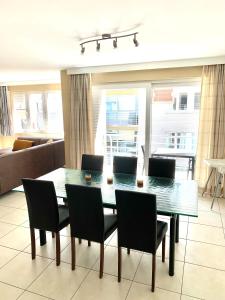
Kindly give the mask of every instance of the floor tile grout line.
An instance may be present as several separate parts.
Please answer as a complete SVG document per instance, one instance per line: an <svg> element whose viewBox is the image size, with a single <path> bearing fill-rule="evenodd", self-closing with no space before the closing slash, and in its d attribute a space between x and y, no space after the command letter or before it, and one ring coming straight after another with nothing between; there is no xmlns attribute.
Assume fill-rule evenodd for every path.
<svg viewBox="0 0 225 300"><path fill-rule="evenodd" d="M117 246L113 245L106 245L113 248L117 248ZM133 252L142 253L143 253L143 252L136 250L132 250ZM157 253L156 251L156 256L157 258L161 257L161 254L157 254ZM176 259L175 260L175 261L182 262L184 262L184 260ZM167 260L169 260L169 255L164 258ZM152 255L149 253L145 252L145 255ZM182 237L181 239L185 241L184 237L183 239ZM125 248L123 247L123 249L127 249Z"/></svg>
<svg viewBox="0 0 225 300"><path fill-rule="evenodd" d="M1 235L0 240L7 235L16 229L18 229L16 228L20 226L14 225L17 227L12 229L11 230L2 236ZM12 225L12 224L11 223L11 225Z"/></svg>
<svg viewBox="0 0 225 300"><path fill-rule="evenodd" d="M211 246L216 246L224 248L225 247L225 243L224 246L219 244L215 244L207 242L196 240L191 239L187 239L187 241L194 242L202 244L213 245Z"/></svg>
<svg viewBox="0 0 225 300"><path fill-rule="evenodd" d="M40 277L43 273L54 261L55 260L51 260L46 266L44 269L43 267L43 269L37 277L27 286L25 290L29 292L32 292L27 289ZM41 296L43 295L39 294L37 295L41 295ZM45 257L44 259L46 259Z"/></svg>
<svg viewBox="0 0 225 300"><path fill-rule="evenodd" d="M24 221L20 224L11 223L1 220L0 221L0 222L5 224L12 225L19 227L26 228L30 228L26 226L23 226L24 223L28 221L28 219Z"/></svg>
<svg viewBox="0 0 225 300"><path fill-rule="evenodd" d="M218 199L217 198L218 207L219 205L220 214L221 222L223 226L223 224L221 213L220 204L220 203ZM224 237L225 239L225 228L223 227L223 231ZM225 199L224 198L224 200L225 200Z"/></svg>
<svg viewBox="0 0 225 300"><path fill-rule="evenodd" d="M0 283L7 285L11 287L19 289L23 291L23 292L27 291L25 289L14 285L9 283L3 282L5 281L0 280ZM21 296L23 294L22 292Z"/></svg>
<svg viewBox="0 0 225 300"><path fill-rule="evenodd" d="M224 246L222 245L210 243L202 241L190 239L186 238L188 239L182 238L180 238L180 239L189 241L198 243L211 245L220 247L225 248L225 244ZM114 247L118 247L114 245L109 245L107 246ZM176 260L179 261L183 261L181 260Z"/></svg>
<svg viewBox="0 0 225 300"><path fill-rule="evenodd" d="M186 258L187 244L187 240L189 228L189 223L190 219L188 217L188 223L186 235L186 239L184 240L186 240L184 254L184 258L183 271L181 283L181 295L180 299L182 297L183 289L184 276L185 268Z"/></svg>
<svg viewBox="0 0 225 300"><path fill-rule="evenodd" d="M87 278L89 274L94 270L90 269L87 269L89 270L86 275L87 276L84 276L83 280L81 282L75 292L70 298L70 300L74 297L84 282Z"/></svg>
<svg viewBox="0 0 225 300"><path fill-rule="evenodd" d="M223 228L223 226L219 226L207 224L200 223L194 222L189 222L189 224L192 224L204 226L216 228ZM219 214L218 215L219 217Z"/></svg>
<svg viewBox="0 0 225 300"><path fill-rule="evenodd" d="M141 263L142 258L144 254L143 255L143 252L141 256L138 264L135 272L133 278L133 280L131 280L131 283L126 295L125 300L126 300L129 294L134 281L135 277L137 273L137 271ZM122 275L121 273L121 277L122 279Z"/></svg>
<svg viewBox="0 0 225 300"><path fill-rule="evenodd" d="M7 248L8 249L15 250L13 251L17 251L19 252L8 261L6 262L8 263L6 263L0 267L0 270L4 267L19 255L22 253L24 253L23 250L25 249L20 250L8 247L4 246L1 246Z"/></svg>
<svg viewBox="0 0 225 300"><path fill-rule="evenodd" d="M37 295L38 296L40 296L46 299L52 300L56 300L53 298L47 297L42 295L35 292L27 291L29 290L24 290L22 294L18 296L19 297L15 299L18 300L26 293L26 292Z"/></svg>
<svg viewBox="0 0 225 300"><path fill-rule="evenodd" d="M28 209L25 209L18 207L9 206L0 204L0 207L3 207L8 208L14 210L28 211L26 210ZM13 213L12 211L7 213L6 214L6 215L2 215L1 218L7 215ZM1 199L0 201L1 203Z"/></svg>

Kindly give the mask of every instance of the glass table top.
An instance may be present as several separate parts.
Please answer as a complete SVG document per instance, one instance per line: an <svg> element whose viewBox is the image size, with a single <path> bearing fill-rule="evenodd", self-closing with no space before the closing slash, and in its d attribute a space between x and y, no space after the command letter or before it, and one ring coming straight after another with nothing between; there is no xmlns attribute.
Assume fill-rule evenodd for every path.
<svg viewBox="0 0 225 300"><path fill-rule="evenodd" d="M121 174L112 174L113 181L112 185L107 183L107 175L99 172L93 172L64 168L60 168L38 178L44 180L49 180L54 182L57 197L61 197L66 198L65 183L89 186L100 187L102 191L103 207L115 208L116 204L115 199L115 189L134 191L155 194L157 202L157 213L175 214L198 217L197 184L194 180L183 180L154 177L142 176L143 182L143 187L137 187L136 183L137 179L135 175ZM87 182L85 178L86 174L91 174L91 181ZM13 190L19 191L23 191L23 187L21 186Z"/></svg>

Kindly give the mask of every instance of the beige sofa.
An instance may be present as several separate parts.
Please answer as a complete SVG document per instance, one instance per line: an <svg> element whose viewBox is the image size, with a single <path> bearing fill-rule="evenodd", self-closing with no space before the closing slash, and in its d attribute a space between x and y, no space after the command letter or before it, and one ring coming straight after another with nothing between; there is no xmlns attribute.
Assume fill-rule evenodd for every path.
<svg viewBox="0 0 225 300"><path fill-rule="evenodd" d="M29 137L30 138L25 138L34 141L34 146L23 150L15 151L8 150L4 153L0 155L0 195L9 191L17 186L21 185L21 178L36 178L47 173L52 171L60 167L64 166L65 162L64 140L54 140L50 142L46 139L35 138Z"/></svg>

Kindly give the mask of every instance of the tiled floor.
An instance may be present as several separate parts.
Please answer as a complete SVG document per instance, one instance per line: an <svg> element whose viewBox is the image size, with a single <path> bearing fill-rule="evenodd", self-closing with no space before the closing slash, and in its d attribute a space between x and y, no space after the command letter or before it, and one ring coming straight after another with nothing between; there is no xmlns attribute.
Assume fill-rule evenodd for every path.
<svg viewBox="0 0 225 300"><path fill-rule="evenodd" d="M89 248L86 241L77 246L77 266L75 271L71 271L70 260L70 248L69 227L61 231L61 266L55 267L55 241L49 233L47 237L47 245L40 247L37 233L37 256L35 260L31 261L29 226L25 200L23 193L12 192L0 198L0 299L40 300L51 299L64 300L68 299L89 300L95 299L120 300L124 299L131 300L142 300L146 299L163 300L183 300L202 299L225 300L225 239L224 235L225 225L225 199L221 199L215 204L213 212L210 210L211 198L199 198L199 218L181 218L180 235L180 242L176 246L176 253L175 276L171 278L168 274L168 237L167 244L166 263L161 263L161 247L158 252L156 283L156 290L154 294L150 292L151 272L151 255L133 251L129 257L124 249L123 251L122 274L122 283L117 283L117 238L116 233L106 241L104 275L102 280L98 279L99 259L99 244L93 243Z"/></svg>

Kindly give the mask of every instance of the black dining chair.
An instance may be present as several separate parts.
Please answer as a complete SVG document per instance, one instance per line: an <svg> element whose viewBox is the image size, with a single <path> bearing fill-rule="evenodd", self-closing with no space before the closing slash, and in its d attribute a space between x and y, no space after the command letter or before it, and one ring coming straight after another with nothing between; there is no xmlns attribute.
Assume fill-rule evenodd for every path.
<svg viewBox="0 0 225 300"><path fill-rule="evenodd" d="M175 169L176 161L175 159L157 158L149 158L148 172L148 176L162 177L167 178L174 179L175 177Z"/></svg>
<svg viewBox="0 0 225 300"><path fill-rule="evenodd" d="M99 171L102 172L103 170L104 156L98 155L84 154L82 155L81 170L95 171Z"/></svg>
<svg viewBox="0 0 225 300"><path fill-rule="evenodd" d="M148 175L149 176L161 177L170 179L174 179L175 177L176 161L175 159L161 158L149 158ZM180 241L179 240L179 215L177 215L176 222L176 242ZM167 215L165 214L159 213L162 215Z"/></svg>
<svg viewBox="0 0 225 300"><path fill-rule="evenodd" d="M99 276L101 279L103 275L104 257L104 241L116 230L117 226L117 219L116 215L104 215L103 210L102 198L101 189L96 187L82 186L77 185L65 184L67 196L70 217L71 235L71 256L72 270L76 269L75 268L75 237L81 239L85 239L99 243L100 243L100 269Z"/></svg>
<svg viewBox="0 0 225 300"><path fill-rule="evenodd" d="M116 156L115 156L113 158L113 173L118 173L131 174L136 175L137 167L137 157Z"/></svg>
<svg viewBox="0 0 225 300"><path fill-rule="evenodd" d="M103 170L104 158L105 157L101 155L83 154L82 157L81 166L81 170L93 171L97 171L102 172ZM92 245L91 244L90 240L89 242L88 240L88 246ZM79 243L83 242L81 241L83 240L79 239Z"/></svg>
<svg viewBox="0 0 225 300"><path fill-rule="evenodd" d="M26 198L27 205L28 209L30 228L31 240L31 249L32 259L35 259L36 255L35 234L35 229L46 231L49 231L56 234L56 265L58 266L60 263L60 230L67 226L69 223L69 212L67 207L63 205L58 205L57 200L54 184L53 182L49 181L31 179L24 178L22 181Z"/></svg>
<svg viewBox="0 0 225 300"><path fill-rule="evenodd" d="M116 190L115 192L116 196L117 216L118 238L118 282L121 282L121 276L122 258L121 247L125 247L127 248L145 252L152 254L152 292L154 292L155 286L156 260L156 250L162 241L162 261L165 262L165 244L167 228L168 227L167 222L157 221L156 195L130 191Z"/></svg>

